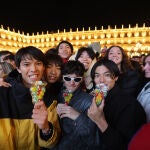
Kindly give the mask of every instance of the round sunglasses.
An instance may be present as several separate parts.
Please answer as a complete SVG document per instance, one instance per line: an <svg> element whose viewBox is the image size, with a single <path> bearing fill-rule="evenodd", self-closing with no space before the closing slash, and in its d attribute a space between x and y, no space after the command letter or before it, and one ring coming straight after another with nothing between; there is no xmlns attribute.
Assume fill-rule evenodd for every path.
<svg viewBox="0 0 150 150"><path fill-rule="evenodd" d="M63 80L69 82L69 81L80 82L82 79L82 77L73 77L63 76Z"/></svg>

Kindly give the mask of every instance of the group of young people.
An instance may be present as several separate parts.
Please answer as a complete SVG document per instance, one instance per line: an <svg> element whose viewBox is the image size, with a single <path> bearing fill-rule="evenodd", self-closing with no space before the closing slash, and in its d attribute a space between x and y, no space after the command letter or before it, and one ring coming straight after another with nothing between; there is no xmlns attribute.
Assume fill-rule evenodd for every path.
<svg viewBox="0 0 150 150"><path fill-rule="evenodd" d="M136 99L137 93L140 89L139 78L138 74L135 73L122 48L118 46L114 46L107 50L106 57L98 59L93 51L91 47L81 47L74 58L74 60L69 60L69 56L73 53L73 49L68 41L62 41L56 49L55 54L49 50L44 54L41 50L35 47L31 46L19 49L15 55L16 70L13 71L6 77L5 82L9 83L10 87L0 87L0 149L41 149L64 150L97 150L127 150L129 142L136 133L146 122L146 114L144 109L140 102ZM34 81L42 81L47 82L46 89L43 100L33 104L30 89ZM107 86L107 94L99 106L96 105L95 96L93 92L97 85L104 84Z"/></svg>

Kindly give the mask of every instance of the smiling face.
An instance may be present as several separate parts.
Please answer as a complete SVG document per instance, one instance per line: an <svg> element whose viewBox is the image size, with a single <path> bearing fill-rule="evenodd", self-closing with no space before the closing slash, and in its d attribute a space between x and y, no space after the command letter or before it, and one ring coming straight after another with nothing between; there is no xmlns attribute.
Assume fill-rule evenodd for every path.
<svg viewBox="0 0 150 150"><path fill-rule="evenodd" d="M63 81L65 86L67 90L73 92L81 85L82 81L82 77L80 77L75 74L68 74L63 76Z"/></svg>
<svg viewBox="0 0 150 150"><path fill-rule="evenodd" d="M59 80L61 76L61 68L58 64L51 62L47 65L46 70L46 79L48 83L54 83L58 81L59 81Z"/></svg>
<svg viewBox="0 0 150 150"><path fill-rule="evenodd" d="M92 60L89 55L86 51L83 51L79 58L78 57L78 61L80 61L84 66L86 70L89 68L92 62Z"/></svg>
<svg viewBox="0 0 150 150"><path fill-rule="evenodd" d="M114 87L115 83L118 78L119 77L114 77L107 68L103 65L99 66L98 66L95 71L95 75L94 80L95 84L102 84L102 83L106 85L108 88L108 90L112 89Z"/></svg>
<svg viewBox="0 0 150 150"><path fill-rule="evenodd" d="M117 47L112 47L109 52L108 55L108 59L114 61L118 66L121 65L123 55L122 57L122 53L121 50Z"/></svg>
<svg viewBox="0 0 150 150"><path fill-rule="evenodd" d="M71 51L71 47L66 43L61 43L59 46L58 51L58 55L62 57L60 58L69 58L70 57L72 52Z"/></svg>
<svg viewBox="0 0 150 150"><path fill-rule="evenodd" d="M20 67L18 68L17 69L20 74L21 72L23 83L26 87L30 88L35 81L38 81L42 79L44 70L45 68L43 62L40 61L33 58L33 57L28 56L26 57L23 59L22 59L20 63Z"/></svg>

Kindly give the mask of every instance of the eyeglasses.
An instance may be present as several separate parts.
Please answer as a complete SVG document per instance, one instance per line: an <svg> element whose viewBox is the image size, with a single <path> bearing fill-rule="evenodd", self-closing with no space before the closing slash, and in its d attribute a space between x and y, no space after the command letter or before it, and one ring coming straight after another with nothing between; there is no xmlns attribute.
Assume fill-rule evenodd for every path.
<svg viewBox="0 0 150 150"><path fill-rule="evenodd" d="M80 82L82 79L82 77L73 77L63 76L63 80L69 82L69 81Z"/></svg>

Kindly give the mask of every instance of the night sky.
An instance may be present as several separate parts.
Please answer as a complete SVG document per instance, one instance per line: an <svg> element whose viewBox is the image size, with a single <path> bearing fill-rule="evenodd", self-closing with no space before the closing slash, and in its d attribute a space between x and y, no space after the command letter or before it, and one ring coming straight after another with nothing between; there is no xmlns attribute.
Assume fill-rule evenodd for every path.
<svg viewBox="0 0 150 150"><path fill-rule="evenodd" d="M52 32L57 32L58 28L62 32L65 28L68 32L71 27L73 31L76 31L76 28L79 28L80 31L84 27L86 31L90 26L92 30L96 26L99 30L102 25L105 29L110 25L113 29L116 24L118 28L121 28L122 24L126 27L128 27L130 23L131 27L133 27L138 23L140 27L146 22L146 26L150 26L150 5L148 4L148 0L141 0L143 1L137 0L140 2L130 0L126 0L122 1L116 0L110 2L106 0L103 1L101 0L96 1L92 0L90 2L81 0L79 1L75 1L70 0L70 2L66 2L63 0L59 1L55 0L55 1L50 0L49 1L40 0L40 2L35 1L20 1L21 2L11 1L7 6L8 1L3 7L1 4L0 15L0 25L3 25L6 30L9 25L10 30L15 29L15 31L20 31L26 33L38 33L36 32L42 33L42 30L45 34L47 31Z"/></svg>

